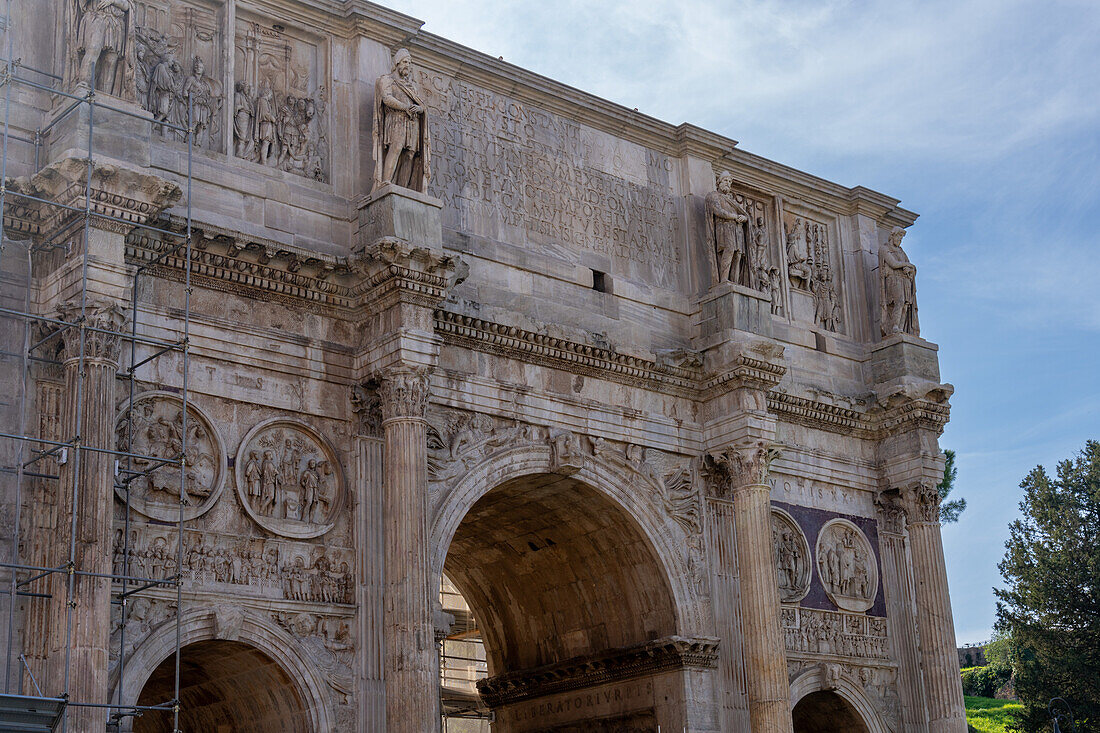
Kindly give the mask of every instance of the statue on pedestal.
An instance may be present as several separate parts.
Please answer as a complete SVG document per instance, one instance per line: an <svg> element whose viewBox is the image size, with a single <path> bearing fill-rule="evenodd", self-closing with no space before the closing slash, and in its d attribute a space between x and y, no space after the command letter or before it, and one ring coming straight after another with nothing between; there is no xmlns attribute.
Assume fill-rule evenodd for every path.
<svg viewBox="0 0 1100 733"><path fill-rule="evenodd" d="M127 71L128 66L126 57L132 33L133 13L133 0L72 0L69 28L69 36L73 57L73 81L86 84L93 89L120 97L125 96Z"/></svg>
<svg viewBox="0 0 1100 733"><path fill-rule="evenodd" d="M422 92L412 77L411 54L405 49L400 49L394 56L392 73L381 76L376 82L373 123L373 153L375 162L374 189L389 183L425 193L431 176L430 161L430 139L427 120L427 113Z"/></svg>
<svg viewBox="0 0 1100 733"><path fill-rule="evenodd" d="M901 247L901 243L906 231L900 227L894 227L885 243L879 247L879 266L881 285L881 325L882 335L886 337L900 333L919 336L919 326L915 296L915 266L911 264Z"/></svg>
<svg viewBox="0 0 1100 733"><path fill-rule="evenodd" d="M747 244L751 239L748 233L750 219L746 210L735 199L732 193L733 177L728 173L721 173L717 179L717 190L707 195L705 200L707 241L712 264L712 274L715 284L726 281L753 288L753 269Z"/></svg>

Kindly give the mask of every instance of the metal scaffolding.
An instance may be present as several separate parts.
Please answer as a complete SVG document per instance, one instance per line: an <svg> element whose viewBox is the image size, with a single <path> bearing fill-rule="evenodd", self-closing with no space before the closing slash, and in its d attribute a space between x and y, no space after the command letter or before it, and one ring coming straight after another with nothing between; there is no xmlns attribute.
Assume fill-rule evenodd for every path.
<svg viewBox="0 0 1100 733"><path fill-rule="evenodd" d="M3 29L7 37L0 66L4 110L0 170L0 394L0 533L0 617L5 618L0 728L11 722L26 726L19 730L68 730L71 708L100 708L105 730L128 729L126 719L147 714L171 714L173 731L179 728L181 583L189 431L188 388L191 273L185 266L182 314L171 327L171 338L159 337L139 298L143 277L165 258L179 256L190 263L192 254L191 202L193 130L189 103L186 124L173 124L130 109L93 90L72 92L64 88L62 76L28 66L14 57L11 0L7 0ZM117 336L122 342L114 396L128 395L113 426L124 444L108 449L86 445L81 441L88 338L113 335L89 321L89 236L94 221L98 227L111 224L157 234L170 244L155 259L139 264L127 263L130 328ZM97 126L122 116L147 122L151 129L167 128L187 138L185 199L176 218L139 223L93 211L92 184ZM121 699L127 672L126 626L134 599L151 592L175 597L174 685L172 699L145 704ZM70 692L75 583L81 577L110 578L111 617L117 617L117 663L110 677L117 694L114 699L77 699ZM159 578L131 573L132 483L155 473L177 475L180 499L175 525L175 569ZM171 385L182 401L182 434L178 453L165 457L134 452L134 401L157 359L174 358L181 366L178 383ZM106 454L114 466L115 505L110 536L101 539L109 545L121 527L121 547L113 545L111 573L105 575L81 565L76 541L84 462ZM11 188L8 174L13 164L33 174L46 166L51 138L61 125L80 126L87 171L81 205L61 203ZM49 628L54 644L64 635L63 685L47 697L39 686L46 660L26 654L40 629L27 627L33 614L62 618L57 604L64 604L64 629ZM39 273L63 258L71 265L77 257L81 283L73 301L80 306L64 313L42 312ZM51 420L50 407L38 399L40 382L54 380L63 363L57 356L62 337L77 347L75 379L61 385L59 405L75 392L76 418ZM14 91L41 95L52 106L45 123L31 131L12 122ZM51 211L65 224L31 236L12 227L16 210L29 206ZM49 501L56 496L54 517L68 521L67 532L47 536L26 517ZM33 547L51 544L58 563L33 563ZM50 435L67 423L77 426L73 434Z"/></svg>

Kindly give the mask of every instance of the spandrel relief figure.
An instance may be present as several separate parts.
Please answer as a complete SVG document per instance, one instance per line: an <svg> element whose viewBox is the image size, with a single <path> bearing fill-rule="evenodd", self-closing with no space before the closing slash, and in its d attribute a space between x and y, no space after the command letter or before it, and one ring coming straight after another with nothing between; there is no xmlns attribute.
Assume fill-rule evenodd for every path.
<svg viewBox="0 0 1100 733"><path fill-rule="evenodd" d="M753 288L753 270L748 244L751 240L748 211L735 200L732 191L733 177L728 173L721 173L717 179L717 190L706 195L706 231L709 254L711 258L713 283L728 281Z"/></svg>
<svg viewBox="0 0 1100 733"><path fill-rule="evenodd" d="M406 49L399 49L394 56L392 72L379 77L376 83L373 126L373 151L375 163L374 188L389 183L422 192L426 190L431 177L430 156L430 140L426 108L423 99L423 93L413 78L411 55Z"/></svg>
<svg viewBox="0 0 1100 733"><path fill-rule="evenodd" d="M74 81L118 97L127 96L126 81L128 74L127 54L130 49L134 6L131 0L72 0L70 12L70 37L73 42Z"/></svg>
<svg viewBox="0 0 1100 733"><path fill-rule="evenodd" d="M908 259L901 246L901 242L906 232L902 227L894 227L887 241L879 248L879 264L881 287L881 329L883 337L901 333L919 335L919 326L915 293L915 278L916 268Z"/></svg>

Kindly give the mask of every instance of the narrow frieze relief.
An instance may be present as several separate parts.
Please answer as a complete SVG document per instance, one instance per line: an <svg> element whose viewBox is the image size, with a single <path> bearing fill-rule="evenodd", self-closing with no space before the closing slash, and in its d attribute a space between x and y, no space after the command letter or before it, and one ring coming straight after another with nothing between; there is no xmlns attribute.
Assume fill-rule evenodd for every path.
<svg viewBox="0 0 1100 733"><path fill-rule="evenodd" d="M781 626L784 633L786 650L790 653L838 657L847 657L886 660L891 658L887 632L887 622L885 618L873 617L860 613L822 610L791 606L784 606L781 611Z"/></svg>
<svg viewBox="0 0 1100 733"><path fill-rule="evenodd" d="M352 557L351 550L254 537L185 530L181 564L177 564L178 550L174 531L143 525L131 529L129 540L124 544L124 530L116 527L113 549L114 574L153 579L171 578L178 574L185 588L230 593L239 596L333 605L351 603L353 592Z"/></svg>

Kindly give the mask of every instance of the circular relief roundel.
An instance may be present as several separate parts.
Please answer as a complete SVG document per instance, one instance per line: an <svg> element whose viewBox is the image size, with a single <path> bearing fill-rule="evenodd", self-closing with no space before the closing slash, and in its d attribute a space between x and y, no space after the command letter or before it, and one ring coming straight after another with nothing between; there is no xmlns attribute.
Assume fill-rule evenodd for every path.
<svg viewBox="0 0 1100 733"><path fill-rule="evenodd" d="M183 399L178 393L164 391L149 391L133 398L128 421L126 404L120 411L115 423L116 449L141 457L119 456L116 495L125 502L128 484L131 507L145 516L162 521L173 522L179 519L182 505L182 520L191 520L207 512L215 503L222 490L227 470L224 444L210 419L189 400L186 422L183 418ZM173 460L183 454L183 483L179 466L171 464L156 465L165 460Z"/></svg>
<svg viewBox="0 0 1100 733"><path fill-rule="evenodd" d="M785 603L793 603L799 601L806 596L809 590L812 571L808 541L797 523L788 513L778 509L772 509L771 519L772 525L772 534L777 577L781 601Z"/></svg>
<svg viewBox="0 0 1100 733"><path fill-rule="evenodd" d="M877 563L870 543L860 528L850 521L838 518L828 521L819 533L816 545L817 569L827 596L840 609L855 612L865 612L873 606L878 587L878 572Z"/></svg>
<svg viewBox="0 0 1100 733"><path fill-rule="evenodd" d="M255 522L273 533L292 538L305 539L323 535L332 529L343 500L344 482L335 451L318 431L306 424L292 420L277 418L257 425L242 440L235 462L236 489L242 505Z"/></svg>

